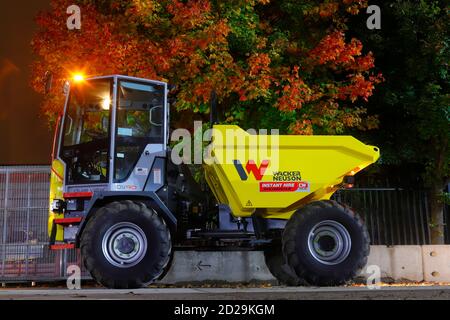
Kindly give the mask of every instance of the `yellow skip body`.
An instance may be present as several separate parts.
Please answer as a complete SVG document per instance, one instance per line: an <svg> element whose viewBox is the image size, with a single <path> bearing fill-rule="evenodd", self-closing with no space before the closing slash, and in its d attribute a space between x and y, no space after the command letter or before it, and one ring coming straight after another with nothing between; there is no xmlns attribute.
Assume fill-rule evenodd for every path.
<svg viewBox="0 0 450 320"><path fill-rule="evenodd" d="M345 136L251 135L237 126L229 125L215 125L213 131L211 149L211 157L205 166L206 180L219 202L229 205L235 217L246 217L251 216L255 209L262 209L263 215L267 218L289 219L294 211L305 204L317 200L329 199L343 181L344 177L352 175L373 163L379 158L379 148L372 146L366 145L353 137Z"/></svg>

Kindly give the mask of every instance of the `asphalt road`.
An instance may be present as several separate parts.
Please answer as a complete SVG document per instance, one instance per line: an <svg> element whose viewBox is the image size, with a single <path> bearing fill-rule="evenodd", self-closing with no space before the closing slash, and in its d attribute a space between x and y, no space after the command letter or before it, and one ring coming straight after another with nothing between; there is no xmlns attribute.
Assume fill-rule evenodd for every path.
<svg viewBox="0 0 450 320"><path fill-rule="evenodd" d="M322 288L301 287L239 288L154 288L131 290L89 289L74 290L50 288L42 289L31 289L27 288L13 289L5 288L0 290L0 300L76 300L118 299L125 300L218 300L226 299L233 300L270 300L275 299L292 300L308 300L333 299L345 300L356 299L360 300L389 299L399 300L420 299L450 299L450 286L410 286L406 287L382 287L378 289L369 289L365 287L344 287Z"/></svg>

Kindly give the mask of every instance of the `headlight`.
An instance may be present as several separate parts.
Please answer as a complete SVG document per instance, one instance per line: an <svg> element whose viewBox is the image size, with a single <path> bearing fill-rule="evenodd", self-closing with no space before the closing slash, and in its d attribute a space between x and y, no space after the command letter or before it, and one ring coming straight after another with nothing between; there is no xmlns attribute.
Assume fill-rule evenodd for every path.
<svg viewBox="0 0 450 320"><path fill-rule="evenodd" d="M65 203L64 201L59 199L56 199L52 201L51 208L52 211L58 213L62 213L64 209L65 205Z"/></svg>

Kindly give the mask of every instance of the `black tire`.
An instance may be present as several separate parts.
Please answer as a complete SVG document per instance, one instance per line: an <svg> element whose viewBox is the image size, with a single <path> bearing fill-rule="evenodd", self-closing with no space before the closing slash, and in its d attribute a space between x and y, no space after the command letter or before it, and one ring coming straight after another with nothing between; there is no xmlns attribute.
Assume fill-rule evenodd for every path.
<svg viewBox="0 0 450 320"><path fill-rule="evenodd" d="M128 201L112 202L99 209L88 222L82 234L80 242L82 259L85 266L95 280L104 286L110 288L139 288L147 285L163 275L168 267L172 249L170 232L165 223L154 210L149 208L141 202L136 202ZM129 260L129 254L135 261ZM119 242L125 238L124 242Z"/></svg>
<svg viewBox="0 0 450 320"><path fill-rule="evenodd" d="M271 273L278 281L281 285L292 286L298 286L301 284L300 280L289 267L286 263L283 255L282 250L281 243L277 241L265 248L264 252L265 262L268 268Z"/></svg>
<svg viewBox="0 0 450 320"><path fill-rule="evenodd" d="M366 264L370 249L370 240L368 232L360 216L349 208L335 201L328 200L313 202L296 211L289 220L283 233L282 243L284 256L288 264L298 277L310 285L321 286L329 286L342 285L355 277Z"/></svg>

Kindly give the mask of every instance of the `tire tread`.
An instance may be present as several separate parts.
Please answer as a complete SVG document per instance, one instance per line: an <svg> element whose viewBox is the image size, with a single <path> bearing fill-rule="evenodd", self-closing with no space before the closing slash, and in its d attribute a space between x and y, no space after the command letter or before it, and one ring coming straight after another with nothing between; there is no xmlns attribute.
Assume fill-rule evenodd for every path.
<svg viewBox="0 0 450 320"><path fill-rule="evenodd" d="M363 235L364 242L363 249L358 255L357 266L351 273L350 278L354 277L363 269L367 262L368 256L370 252L370 239L368 231L361 217L348 206L333 200L321 200L308 204L294 213L286 225L283 235L282 247L283 253L288 264L302 281L310 285L342 285L351 279L337 276L331 281L327 278L318 275L308 271L296 254L296 242L295 244L296 231L300 225L318 210L328 208L335 208L352 218L357 225L361 228Z"/></svg>
<svg viewBox="0 0 450 320"><path fill-rule="evenodd" d="M95 214L88 222L81 237L80 243L80 247L82 254L82 262L86 268L91 274L96 281L105 286L111 288L120 288L125 289L142 287L147 285L160 277L161 275L166 273L172 256L172 249L170 233L165 223L153 209L149 208L142 202L136 202L129 200L112 202L99 209ZM110 215L118 214L123 211L137 211L141 214L147 215L153 222L161 240L160 257L161 258L155 266L147 271L146 275L139 277L135 276L125 280L124 279L118 280L106 277L100 272L96 266L91 246L93 239L93 235L96 231L96 226L102 223L102 220L107 220Z"/></svg>

